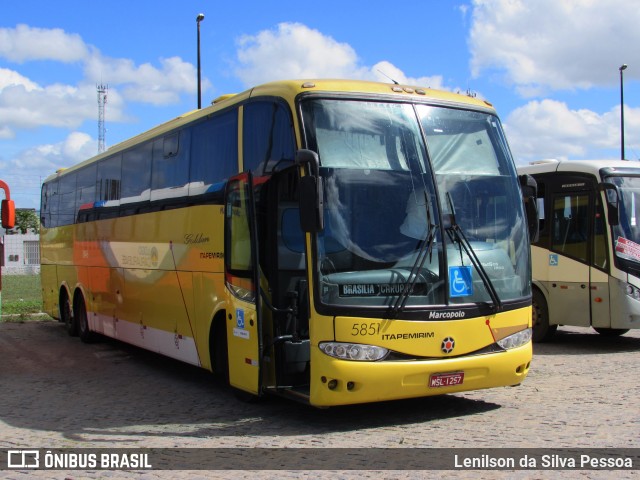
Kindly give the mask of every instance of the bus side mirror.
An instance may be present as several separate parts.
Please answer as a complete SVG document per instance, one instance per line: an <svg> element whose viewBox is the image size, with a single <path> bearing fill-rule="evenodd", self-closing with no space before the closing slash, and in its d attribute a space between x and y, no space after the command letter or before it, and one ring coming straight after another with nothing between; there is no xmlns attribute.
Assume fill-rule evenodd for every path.
<svg viewBox="0 0 640 480"><path fill-rule="evenodd" d="M620 196L618 188L615 184L603 182L599 184L599 190L605 192L606 203L607 203L608 222L610 226L615 226L619 224L619 206Z"/></svg>
<svg viewBox="0 0 640 480"><path fill-rule="evenodd" d="M321 231L324 227L323 196L323 186L322 179L319 174L319 158L316 152L309 150L301 149L296 154L296 164L303 167L308 164L306 175L300 178L299 212L300 216L300 224L303 231L313 233Z"/></svg>
<svg viewBox="0 0 640 480"><path fill-rule="evenodd" d="M4 199L1 203L1 217L2 227L6 229L12 229L15 225L15 205L13 200Z"/></svg>
<svg viewBox="0 0 640 480"><path fill-rule="evenodd" d="M537 243L539 236L539 216L537 206L537 184L534 178L530 175L520 175L519 179L523 197L523 201L527 218L530 240L531 243Z"/></svg>

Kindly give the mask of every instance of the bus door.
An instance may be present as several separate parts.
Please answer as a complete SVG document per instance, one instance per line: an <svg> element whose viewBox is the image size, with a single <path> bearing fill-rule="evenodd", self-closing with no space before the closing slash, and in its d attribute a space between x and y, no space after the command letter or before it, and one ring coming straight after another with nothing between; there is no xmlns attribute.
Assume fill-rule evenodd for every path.
<svg viewBox="0 0 640 480"><path fill-rule="evenodd" d="M229 179L225 193L225 277L227 301L227 332L229 383L234 387L257 395L261 394L262 319L260 312L260 305L257 242L253 181L251 173L244 173Z"/></svg>
<svg viewBox="0 0 640 480"><path fill-rule="evenodd" d="M596 216L595 191L589 187L591 183L583 179L579 182L572 178L563 180L552 196L551 235L551 242L549 258L549 289L550 303L554 306L550 311L550 324L589 326L593 315L608 314L608 292L603 291L606 287L606 274L594 267L595 262L594 220ZM573 186L583 186L579 191ZM601 283L601 279L604 274L605 281Z"/></svg>
<svg viewBox="0 0 640 480"><path fill-rule="evenodd" d="M604 212L603 205L600 193L596 193L594 206L595 210L593 217L594 222L593 227L590 274L591 323L593 327L611 328L610 298L609 289L609 277L610 265L609 254L607 246L607 235L608 227Z"/></svg>
<svg viewBox="0 0 640 480"><path fill-rule="evenodd" d="M293 167L273 174L268 184L262 186L263 217L266 221L259 238L264 239L261 252L261 268L268 285L269 306L271 324L265 330L265 337L270 339L266 342L274 348L267 348L265 355L273 359L273 371L270 383L274 383L280 391L287 390L290 394L307 395L310 378L310 351L309 328L310 309L305 240L305 235L301 227L299 205L299 176L298 167Z"/></svg>

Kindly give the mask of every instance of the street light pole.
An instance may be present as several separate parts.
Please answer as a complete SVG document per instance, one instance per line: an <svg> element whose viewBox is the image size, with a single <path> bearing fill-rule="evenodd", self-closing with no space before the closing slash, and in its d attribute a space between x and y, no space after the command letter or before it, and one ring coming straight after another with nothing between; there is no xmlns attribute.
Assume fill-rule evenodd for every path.
<svg viewBox="0 0 640 480"><path fill-rule="evenodd" d="M621 159L624 160L625 158L625 152L624 129L624 105L623 82L623 71L627 68L627 64L624 64L619 67L620 75L620 99L621 111L620 115L621 123Z"/></svg>
<svg viewBox="0 0 640 480"><path fill-rule="evenodd" d="M200 22L205 19L203 13L198 14L196 19L197 25L197 98L198 96L197 103L197 108L201 110L201 65L200 42Z"/></svg>

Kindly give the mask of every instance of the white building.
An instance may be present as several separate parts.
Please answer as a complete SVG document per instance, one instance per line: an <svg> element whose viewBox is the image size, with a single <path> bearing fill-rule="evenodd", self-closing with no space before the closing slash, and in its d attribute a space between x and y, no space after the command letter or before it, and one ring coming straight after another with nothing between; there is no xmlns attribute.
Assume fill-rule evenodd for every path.
<svg viewBox="0 0 640 480"><path fill-rule="evenodd" d="M39 238L39 234L15 234L13 235L4 235L0 237L0 250L2 262L2 275L35 274L40 274L40 259Z"/></svg>

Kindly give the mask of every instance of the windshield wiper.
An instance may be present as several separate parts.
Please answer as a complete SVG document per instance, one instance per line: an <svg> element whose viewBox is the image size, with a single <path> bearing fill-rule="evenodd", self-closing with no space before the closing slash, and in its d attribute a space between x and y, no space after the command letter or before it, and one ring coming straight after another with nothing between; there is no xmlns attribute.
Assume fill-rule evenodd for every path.
<svg viewBox="0 0 640 480"><path fill-rule="evenodd" d="M482 265L471 245L460 226L456 221L455 210L452 199L449 192L446 193L451 212L450 216L451 220L451 226L447 228L447 232L454 236L460 246L465 252L470 259L487 290L492 300L495 312L502 311L503 305L494 286L485 269ZM461 259L462 257L462 252L460 249Z"/></svg>
<svg viewBox="0 0 640 480"><path fill-rule="evenodd" d="M410 295L413 291L418 279L420 271L423 267L427 257L431 258L433 247L436 237L436 232L439 226L432 223L430 211L430 204L426 191L424 191L425 201L426 217L428 226L428 230L425 238L420 241L418 253L402 290L394 303L390 308L389 315L390 319L396 318L399 312L403 310Z"/></svg>

